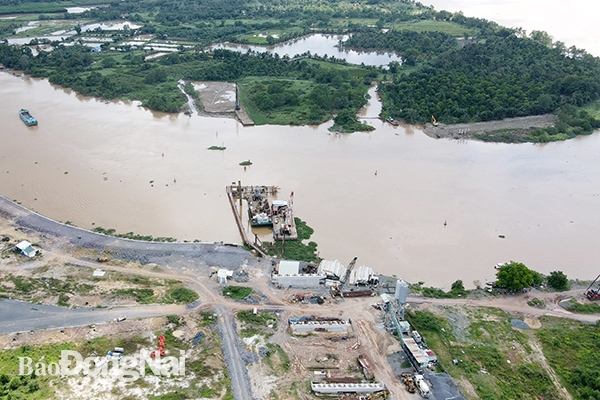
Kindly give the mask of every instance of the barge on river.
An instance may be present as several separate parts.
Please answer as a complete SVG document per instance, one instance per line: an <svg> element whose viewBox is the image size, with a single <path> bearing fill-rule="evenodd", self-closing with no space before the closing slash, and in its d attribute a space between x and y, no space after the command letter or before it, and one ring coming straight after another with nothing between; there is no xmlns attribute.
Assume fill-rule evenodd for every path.
<svg viewBox="0 0 600 400"><path fill-rule="evenodd" d="M269 227L273 226L272 215L272 210L267 197L268 188L263 186L264 187L255 187L252 193L246 194L245 198L248 204L248 216L252 227L262 227L264 226Z"/></svg>
<svg viewBox="0 0 600 400"><path fill-rule="evenodd" d="M293 214L293 201L294 193L292 192L288 202L275 200L273 202L272 212L273 228L273 238L278 241L291 240L298 240L298 235Z"/></svg>
<svg viewBox="0 0 600 400"><path fill-rule="evenodd" d="M38 124L38 123L37 119L32 116L27 109L20 109L19 114L20 117L27 126L34 126Z"/></svg>

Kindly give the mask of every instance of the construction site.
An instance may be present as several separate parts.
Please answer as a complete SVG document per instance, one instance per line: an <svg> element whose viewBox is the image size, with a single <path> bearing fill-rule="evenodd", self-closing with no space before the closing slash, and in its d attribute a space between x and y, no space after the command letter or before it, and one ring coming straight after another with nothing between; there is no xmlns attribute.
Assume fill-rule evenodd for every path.
<svg viewBox="0 0 600 400"><path fill-rule="evenodd" d="M62 347L80 350L84 357L94 357L98 366L129 356L154 358L182 353L186 358L186 374L147 377L128 383L77 374L59 382L36 377L36 385L55 395L45 398L72 398L72 389L84 385L89 389L77 395L82 399L146 398L171 395L176 391L186 398L275 399L312 399L321 398L352 399L462 399L465 382L459 387L447 373L438 371L440 363L436 350L429 347L427 339L406 320L405 313L416 306L409 298L409 284L400 278L380 275L354 257L346 265L338 260L322 260L318 263L250 256L248 252L223 244L138 242L100 235L71 226L42 220L46 225L42 234L31 227L38 217L8 202L14 208L13 213L30 217L25 229L4 217L0 221L0 290L4 298L0 300L0 344L5 356ZM277 190L273 187L251 187L241 190L230 188L233 200ZM14 374L9 363L0 367L0 374ZM596 293L596 279L581 297ZM592 316L583 316L582 321L593 321Z"/></svg>

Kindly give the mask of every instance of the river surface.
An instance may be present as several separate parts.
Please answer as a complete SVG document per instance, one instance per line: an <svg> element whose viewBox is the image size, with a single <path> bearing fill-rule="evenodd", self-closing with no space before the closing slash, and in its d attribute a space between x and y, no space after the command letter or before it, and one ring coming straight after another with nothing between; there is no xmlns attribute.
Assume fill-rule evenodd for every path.
<svg viewBox="0 0 600 400"><path fill-rule="evenodd" d="M299 55L309 52L313 55L332 57L345 60L351 64L363 64L374 66L383 66L388 64L392 61L402 62L401 57L395 53L385 52L363 52L345 49L341 49L337 47L340 40L346 40L347 36L337 35L313 34L272 46L244 45L232 43L222 43L210 47L210 49L221 48L242 52L246 52L250 50L261 53L262 52L276 53L282 56L286 55L292 58Z"/></svg>
<svg viewBox="0 0 600 400"><path fill-rule="evenodd" d="M593 279L598 273L600 218L600 133L567 141L543 145L525 144L514 145L431 139L414 126L393 127L374 118L381 110L373 91L369 105L359 114L377 129L373 132L338 135L327 132L331 122L319 126L285 127L278 126L242 127L234 119L162 114L145 110L138 103L108 102L87 98L40 80L20 78L1 71L0 75L0 193L52 218L90 229L99 226L125 232L175 237L180 240L241 242L225 193L225 186L240 179L245 184L280 185L283 200L294 190L294 212L316 229L312 239L319 243L320 256L348 263L356 255L359 265L369 265L379 272L398 275L410 282L424 281L428 285L448 288L455 279L462 279L466 285L494 280L494 264L513 259L543 273L562 269L570 278ZM600 55L600 46L593 40L598 4L580 0L569 3L568 9L556 0L496 1L432 0L436 9L463 10L465 14L495 20L504 25L549 31L553 38ZM27 107L41 123L28 129L16 115L20 107ZM205 150L212 145L227 146L225 151ZM238 163L249 159L254 163L245 170Z"/></svg>
<svg viewBox="0 0 600 400"><path fill-rule="evenodd" d="M180 240L241 242L225 192L225 186L240 179L245 184L280 185L283 200L294 190L294 213L313 226L321 257L349 262L354 257L381 273L398 275L410 282L424 281L428 284L447 288L456 279L462 279L468 287L475 281L494 280L494 264L512 259L544 273L559 269L572 277L590 279L596 276L600 249L596 242L600 232L599 134L546 145L521 144L515 145L431 139L414 126L394 127L372 117L380 111L375 95L362 115L377 129L373 132L339 135L328 132L329 122L320 126L284 127L278 126L242 127L233 119L163 114L142 109L137 103L107 102L84 97L41 80L16 77L5 72L0 73L0 120L0 193L52 218L90 229L99 226L125 232L175 237ZM28 129L16 115L20 107L27 107L41 123ZM208 151L211 145L227 146L226 151ZM238 163L249 159L254 163L245 170Z"/></svg>

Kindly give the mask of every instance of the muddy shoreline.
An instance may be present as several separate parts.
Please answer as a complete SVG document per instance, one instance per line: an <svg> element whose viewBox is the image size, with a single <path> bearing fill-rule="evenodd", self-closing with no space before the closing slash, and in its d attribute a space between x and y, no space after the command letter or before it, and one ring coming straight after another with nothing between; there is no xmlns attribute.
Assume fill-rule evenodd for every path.
<svg viewBox="0 0 600 400"><path fill-rule="evenodd" d="M475 135L480 134L492 135L497 132L509 133L517 137L532 129L554 126L558 119L557 115L551 114L512 118L508 118L501 120L471 123L457 124L446 124L440 123L437 127L427 123L422 131L427 135L433 138L443 138L460 140L463 139L471 139L476 140Z"/></svg>

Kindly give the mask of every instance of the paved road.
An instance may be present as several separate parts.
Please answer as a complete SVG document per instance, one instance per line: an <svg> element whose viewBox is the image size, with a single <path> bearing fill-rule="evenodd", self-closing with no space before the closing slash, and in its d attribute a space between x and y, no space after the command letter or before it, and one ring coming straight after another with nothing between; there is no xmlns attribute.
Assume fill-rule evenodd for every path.
<svg viewBox="0 0 600 400"><path fill-rule="evenodd" d="M78 308L72 309L64 307L34 304L20 301L5 299L0 299L0 334L52 328L61 328L106 323L123 316L130 318L144 318L160 316L168 314L181 314L185 309L185 305L163 305L151 306L117 307L109 309L91 308Z"/></svg>
<svg viewBox="0 0 600 400"><path fill-rule="evenodd" d="M246 366L243 360L240 350L243 348L235 330L234 315L230 309L222 305L215 305L214 308L219 318L218 324L222 337L222 345L223 353L231 381L231 385L232 391L236 400L251 400L252 397L249 378Z"/></svg>

